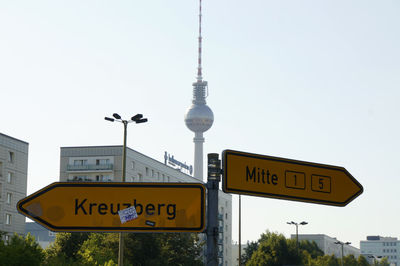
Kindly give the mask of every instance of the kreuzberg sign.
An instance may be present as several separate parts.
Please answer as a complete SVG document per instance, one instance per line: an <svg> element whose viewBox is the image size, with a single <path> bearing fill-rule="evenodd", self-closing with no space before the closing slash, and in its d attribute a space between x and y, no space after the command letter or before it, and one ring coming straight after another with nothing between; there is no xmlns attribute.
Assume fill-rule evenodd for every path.
<svg viewBox="0 0 400 266"><path fill-rule="evenodd" d="M338 206L344 206L360 195L364 191L362 186L344 167L333 166L287 159L230 150L225 150L222 155L223 173L223 191L227 193L241 194L282 199Z"/></svg>
<svg viewBox="0 0 400 266"><path fill-rule="evenodd" d="M19 201L17 207L19 212L53 231L112 231L119 232L123 231L140 232L202 232L205 227L205 186L197 183L144 183L82 182L77 183L67 182L54 183ZM131 207L135 206L138 218L122 224L118 212Z"/></svg>

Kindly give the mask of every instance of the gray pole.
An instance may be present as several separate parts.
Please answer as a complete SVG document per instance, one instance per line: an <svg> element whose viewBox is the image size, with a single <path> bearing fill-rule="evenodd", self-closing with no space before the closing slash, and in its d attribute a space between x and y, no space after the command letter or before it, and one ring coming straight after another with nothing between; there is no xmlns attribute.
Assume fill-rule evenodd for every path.
<svg viewBox="0 0 400 266"><path fill-rule="evenodd" d="M213 153L208 155L208 167L207 190L207 227L206 231L207 237L207 242L206 265L209 266L218 266L218 245L217 243L219 231L218 230L218 194L220 178L221 170L221 162L218 158L219 154Z"/></svg>
<svg viewBox="0 0 400 266"><path fill-rule="evenodd" d="M238 265L241 266L241 196L239 193L239 242L238 259Z"/></svg>
<svg viewBox="0 0 400 266"><path fill-rule="evenodd" d="M344 243L342 243L341 246L341 266L343 266L343 253L344 249L343 251L344 247L343 249Z"/></svg>
<svg viewBox="0 0 400 266"><path fill-rule="evenodd" d="M123 150L122 169L122 182L125 182L126 176L126 152L127 132L127 127L128 121L124 120L123 123L124 127L124 131ZM118 266L123 266L124 245L124 241L123 234L121 231L119 234L119 245L118 262Z"/></svg>
<svg viewBox="0 0 400 266"><path fill-rule="evenodd" d="M298 225L296 222L295 226L296 224L296 245L297 255L299 255L299 249L298 234Z"/></svg>

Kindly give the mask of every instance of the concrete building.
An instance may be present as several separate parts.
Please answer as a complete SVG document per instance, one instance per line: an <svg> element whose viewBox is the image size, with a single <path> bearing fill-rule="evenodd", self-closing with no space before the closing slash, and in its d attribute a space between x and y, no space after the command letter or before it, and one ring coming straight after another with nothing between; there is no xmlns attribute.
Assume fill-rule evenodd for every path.
<svg viewBox="0 0 400 266"><path fill-rule="evenodd" d="M25 227L25 234L26 236L29 232L32 236L34 236L36 241L43 249L47 248L50 244L54 242L56 237L56 233L49 230L45 228L39 224L35 222L26 222Z"/></svg>
<svg viewBox="0 0 400 266"><path fill-rule="evenodd" d="M4 240L8 241L10 237L15 233L23 236L25 232L25 217L17 212L16 204L22 198L26 197L27 189L28 150L28 143L0 133L0 230L6 233Z"/></svg>
<svg viewBox="0 0 400 266"><path fill-rule="evenodd" d="M378 261L383 258L386 257L391 265L400 265L400 242L397 238L393 237L369 236L367 236L367 239L360 242L361 255L365 257L371 264L375 261Z"/></svg>
<svg viewBox="0 0 400 266"><path fill-rule="evenodd" d="M338 258L341 258L342 254L342 246L339 244L335 244L335 242L344 242L334 238L333 238L323 234L299 234L298 237L299 241L306 240L312 242L314 241L321 250L323 251L325 255L333 255ZM346 256L351 254L355 256L357 259L360 255L360 250L357 248L350 245L343 244L343 256ZM296 235L292 233L291 238L292 239L296 239Z"/></svg>
<svg viewBox="0 0 400 266"><path fill-rule="evenodd" d="M60 181L66 182L71 181L84 181L89 182L93 181L112 182L121 182L122 178L122 158L123 146L88 146L84 147L61 147L60 152ZM174 165L179 168L170 167L167 158L171 157L165 153L165 159L164 163L156 160L127 147L126 174L126 182L183 182L204 183L193 176L189 175L191 167L187 167L174 158L172 165ZM220 191L219 196L219 241L219 257L220 265L231 265L232 217L232 205L231 196Z"/></svg>

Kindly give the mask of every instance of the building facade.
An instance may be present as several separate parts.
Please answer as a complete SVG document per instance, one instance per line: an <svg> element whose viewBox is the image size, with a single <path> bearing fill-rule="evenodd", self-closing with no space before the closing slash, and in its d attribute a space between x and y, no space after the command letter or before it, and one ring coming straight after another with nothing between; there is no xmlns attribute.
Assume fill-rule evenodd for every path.
<svg viewBox="0 0 400 266"><path fill-rule="evenodd" d="M44 249L48 247L49 245L55 241L56 235L57 233L51 231L45 228L39 224L35 222L26 222L25 225L25 234L26 236L29 232L32 236L34 236L37 243Z"/></svg>
<svg viewBox="0 0 400 266"><path fill-rule="evenodd" d="M369 236L366 238L368 239L360 241L361 255L365 257L370 263L374 263L374 261L378 261L383 258L386 257L391 265L400 265L400 242L397 238L393 237Z"/></svg>
<svg viewBox="0 0 400 266"><path fill-rule="evenodd" d="M24 235L25 231L25 217L17 212L16 204L22 198L26 197L27 189L28 150L29 145L28 143L0 133L0 231L5 232L4 240L8 240L15 232L20 235Z"/></svg>
<svg viewBox="0 0 400 266"><path fill-rule="evenodd" d="M60 181L65 182L71 181L74 182L82 181L91 182L122 182L122 166L123 146L87 146L85 147L61 147L60 152ZM126 158L126 182L181 182L204 183L198 179L166 164L156 160L127 147ZM219 220L220 226L218 243L219 251L219 265L232 265L231 260L232 222L232 203L231 196L220 191L219 194Z"/></svg>
<svg viewBox="0 0 400 266"><path fill-rule="evenodd" d="M298 240L300 241L304 240L312 242L314 241L317 245L324 253L326 255L333 255L338 258L341 258L342 254L342 245L335 243L339 242L344 243L336 239L323 234L298 234ZM343 257L351 254L358 258L360 255L360 249L357 248L350 245L344 244L343 247ZM291 239L296 239L296 235L291 234Z"/></svg>

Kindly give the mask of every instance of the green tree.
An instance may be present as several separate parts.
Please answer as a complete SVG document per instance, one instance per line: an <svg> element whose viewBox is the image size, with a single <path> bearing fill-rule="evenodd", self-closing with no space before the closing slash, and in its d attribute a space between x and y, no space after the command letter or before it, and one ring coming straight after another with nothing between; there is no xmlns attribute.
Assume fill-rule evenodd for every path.
<svg viewBox="0 0 400 266"><path fill-rule="evenodd" d="M259 245L257 250L253 254L247 265L266 265L270 266L287 265L296 265L301 264L301 258L297 252L295 240L287 240L282 234L272 233L268 231L262 235L259 241Z"/></svg>
<svg viewBox="0 0 400 266"><path fill-rule="evenodd" d="M56 237L55 242L48 247L45 251L45 260L44 265L62 265L64 266L75 265L76 263L81 261L81 255L78 253L81 248L82 244L87 240L90 234L88 233L58 233Z"/></svg>
<svg viewBox="0 0 400 266"><path fill-rule="evenodd" d="M188 233L165 233L160 235L161 239L161 256L163 259L165 265L192 265L194 266L199 265L203 265L201 258L201 254L203 245L199 240L198 234Z"/></svg>
<svg viewBox="0 0 400 266"><path fill-rule="evenodd" d="M30 266L41 265L44 258L44 254L42 249L39 245L35 240L35 238L29 234L24 237L20 236L16 234L13 235L8 243L6 244L0 239L0 265L10 265L8 266L17 265L28 265Z"/></svg>
<svg viewBox="0 0 400 266"><path fill-rule="evenodd" d="M390 264L387 258L385 257L383 258L378 260L378 259L375 260L373 265L378 266L389 266Z"/></svg>
<svg viewBox="0 0 400 266"><path fill-rule="evenodd" d="M322 265L327 266L340 266L340 261L333 255L323 255L325 256L321 256L312 261L313 262L309 265L312 266L318 266Z"/></svg>
<svg viewBox="0 0 400 266"><path fill-rule="evenodd" d="M368 266L370 265L367 260L364 256L359 256L357 260L357 265L360 266Z"/></svg>
<svg viewBox="0 0 400 266"><path fill-rule="evenodd" d="M124 262L130 263L132 265L155 265L153 266L162 265L202 265L201 256L202 245L199 241L197 234L183 233L130 233L125 239Z"/></svg>
<svg viewBox="0 0 400 266"><path fill-rule="evenodd" d="M112 233L92 233L83 243L78 253L80 256L80 261L82 265L113 265L118 259L118 245L119 241L118 234Z"/></svg>
<svg viewBox="0 0 400 266"><path fill-rule="evenodd" d="M358 264L356 258L355 259L354 255L350 254L351 255L344 256L343 259L343 265L350 266L358 266Z"/></svg>
<svg viewBox="0 0 400 266"><path fill-rule="evenodd" d="M259 242L257 241L248 242L250 241L247 242L247 246L248 247L244 248L244 252L241 256L241 261L242 265L246 265L246 264L250 259L251 258L253 253L258 249Z"/></svg>
<svg viewBox="0 0 400 266"><path fill-rule="evenodd" d="M309 242L311 241L303 240L301 242L300 240L299 247L300 251L303 255L302 256L305 260L303 261L306 261L308 255L313 259L315 259L320 256L324 256L324 255L323 251L319 248L315 241Z"/></svg>

